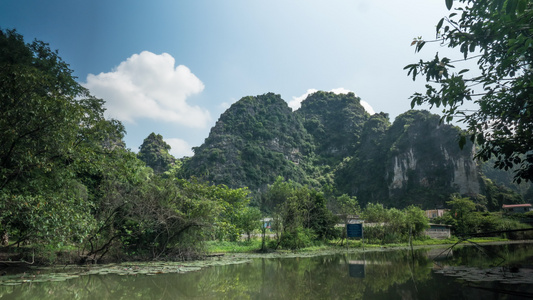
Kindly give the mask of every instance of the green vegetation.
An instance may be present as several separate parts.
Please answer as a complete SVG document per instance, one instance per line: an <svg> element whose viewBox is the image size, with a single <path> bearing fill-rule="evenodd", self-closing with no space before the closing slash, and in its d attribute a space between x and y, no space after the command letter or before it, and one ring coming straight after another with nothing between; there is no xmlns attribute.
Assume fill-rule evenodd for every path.
<svg viewBox="0 0 533 300"><path fill-rule="evenodd" d="M279 95L269 93L259 96L242 98L223 113L203 145L193 148L194 156L184 164L183 171L185 177L194 177L217 184L224 184L232 188L247 187L252 191L263 190L279 176L305 184L309 180L304 169L309 162L308 156L313 150L311 137L303 128L301 120L294 115L288 105Z"/></svg>
<svg viewBox="0 0 533 300"><path fill-rule="evenodd" d="M450 126L441 126L439 116L423 111L411 110L398 116L391 126L386 113L374 114L365 125L362 132L360 142L354 155L345 159L335 170L335 183L340 192L356 196L362 205L379 202L389 207L404 208L410 205L415 205L427 210L444 206L449 196L454 193L476 194L480 193L477 168L471 156L471 151L463 150L457 147L456 140L461 133L461 129ZM459 163L466 164L463 176L469 180L456 180L456 174Z"/></svg>
<svg viewBox="0 0 533 300"><path fill-rule="evenodd" d="M272 243L275 249L280 246L286 249L298 249L313 245L318 239L323 241L329 238L335 237L335 232L334 227L338 219L332 213L326 206L326 199L323 194L311 188L299 186L291 181L286 182L279 176L276 181L265 194L264 199L264 205L265 209L270 209L274 218L274 223L273 227L278 233L276 241Z"/></svg>
<svg viewBox="0 0 533 300"><path fill-rule="evenodd" d="M62 245L68 240L81 242L95 224L91 212L95 205L94 192L87 189L103 178L97 178L105 171L117 165L114 159L129 155L124 153L122 140L124 128L118 121L103 119L103 101L93 97L73 79L67 64L43 42L36 41L26 46L21 35L13 31L0 31L0 93L1 97L0 116L0 199L0 229L6 238L9 234L17 236L16 243L38 241L48 244Z"/></svg>
<svg viewBox="0 0 533 300"><path fill-rule="evenodd" d="M435 42L459 50L463 59L454 60L446 57L440 58L438 53L432 61L422 61L405 67L415 80L418 75L424 76L427 82L426 91L412 95L412 106L426 103L438 107L443 107L443 119L449 122L456 118L467 126L468 130L460 141L460 145L464 145L467 135L481 147L476 156L485 161L495 156L494 167L507 170L515 167L515 178L518 183L522 180L528 181L533 179L533 107L532 103L533 76L531 46L533 39L531 32L531 19L533 15L533 4L526 0L505 1L501 0L485 0L479 1L459 0L454 12L439 21L436 27L436 38ZM470 59L477 59L478 70L460 69L454 72L455 65ZM413 43L418 53L428 41L418 38ZM463 103L472 101L478 105L475 111L464 110ZM446 0L448 10L452 9L454 1Z"/></svg>
<svg viewBox="0 0 533 300"><path fill-rule="evenodd" d="M360 99L352 93L337 95L331 92L325 92L319 91L308 96L306 100L302 102L302 107L296 111L296 115L300 117L306 130L312 135L316 146L315 152L318 157L320 163L332 164L337 163L344 157L351 155L355 150L360 137L362 128L369 116L360 103Z"/></svg>
<svg viewBox="0 0 533 300"><path fill-rule="evenodd" d="M399 210L395 208L386 209L380 204L368 204L362 215L365 222L372 223L365 226L365 238L369 243L384 244L407 242L411 239L421 239L425 238L425 231L429 226L429 221L422 210L413 206L408 207L403 210Z"/></svg>
<svg viewBox="0 0 533 300"><path fill-rule="evenodd" d="M319 91L305 100L300 111L292 112L280 96L270 93L254 97L245 97L232 105L220 118L203 145L194 149L195 156L178 161L168 153L170 147L159 134L152 133L144 140L138 155L126 149L123 141L124 129L120 121L104 118L104 101L94 97L75 80L67 64L42 41L25 44L18 32L0 30L0 170L0 232L2 236L1 260L26 258L35 251L38 262L55 262L60 255L70 262L97 263L107 260L186 260L202 257L208 252L274 251L312 251L349 246L360 247L361 241L344 241L345 232L339 225L347 223L348 216L359 216L367 222L365 237L369 245L431 243L423 234L429 223L422 209L446 206L452 210L439 221L454 226L457 234L463 234L521 228L528 228L529 215L502 218L496 211L505 203L523 203L523 197L485 179L482 190L462 188L480 185L471 153L451 146L461 131L457 128L439 124L439 117L424 111L408 111L397 118L392 125L384 112L369 117L354 94L339 95ZM525 232L505 236L511 239L529 237ZM267 217L272 220L270 230L261 220ZM472 200L464 195L472 192Z"/></svg>
<svg viewBox="0 0 533 300"><path fill-rule="evenodd" d="M443 217L432 220L438 223L452 225L454 230L454 234L467 237L472 235L518 229L528 229L533 228L525 222L521 222L521 218L528 217L520 214L507 216L502 216L501 212L487 212L484 206L476 203L472 200L466 197L462 197L455 195L446 203L451 207L450 211L446 212ZM525 239L533 237L533 231L526 231L524 232L516 232L505 234L492 234L488 236L496 236L507 237L511 239Z"/></svg>
<svg viewBox="0 0 533 300"><path fill-rule="evenodd" d="M251 253L259 251L262 247L262 243L260 238L252 238L245 241L210 241L206 242L206 250L210 253Z"/></svg>
<svg viewBox="0 0 533 300"><path fill-rule="evenodd" d="M35 251L40 263L44 259L53 262L60 251L78 252L78 262L99 262L106 258L116 260L143 259L188 259L200 256L204 251L202 242L206 240L237 240L242 233L253 231L260 226L258 209L247 207L250 200L248 191L175 178L180 166L168 153L169 147L160 136L152 133L142 145L138 156L126 149L122 140L124 129L120 121L104 119L104 101L94 97L75 81L67 64L42 41L25 44L21 35L9 30L0 32L0 83L0 132L0 231L5 252Z"/></svg>
<svg viewBox="0 0 533 300"><path fill-rule="evenodd" d="M147 164L146 165L152 168L156 174L160 174L170 170L175 163L175 158L167 152L172 148L163 140L163 138L160 134L156 134L152 132L143 142L143 143L139 148L138 158Z"/></svg>

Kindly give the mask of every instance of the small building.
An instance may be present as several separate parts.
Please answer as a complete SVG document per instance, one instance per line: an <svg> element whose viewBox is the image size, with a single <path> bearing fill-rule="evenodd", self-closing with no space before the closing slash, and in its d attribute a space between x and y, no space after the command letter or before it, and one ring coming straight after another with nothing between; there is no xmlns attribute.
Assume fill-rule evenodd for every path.
<svg viewBox="0 0 533 300"><path fill-rule="evenodd" d="M506 213L525 213L533 210L532 205L530 204L515 204L509 205L503 204L502 208L505 214Z"/></svg>
<svg viewBox="0 0 533 300"><path fill-rule="evenodd" d="M451 227L450 225L440 224L434 224L430 223L430 228L426 229L426 235L427 235L432 238L437 239L446 239L451 237Z"/></svg>
<svg viewBox="0 0 533 300"><path fill-rule="evenodd" d="M268 229L271 231L272 231L272 226L273 218L264 218L260 221L263 223L263 228Z"/></svg>
<svg viewBox="0 0 533 300"><path fill-rule="evenodd" d="M434 209L432 210L425 210L425 214L427 218L431 219L439 217L441 217L445 214L443 213L450 210L446 209Z"/></svg>

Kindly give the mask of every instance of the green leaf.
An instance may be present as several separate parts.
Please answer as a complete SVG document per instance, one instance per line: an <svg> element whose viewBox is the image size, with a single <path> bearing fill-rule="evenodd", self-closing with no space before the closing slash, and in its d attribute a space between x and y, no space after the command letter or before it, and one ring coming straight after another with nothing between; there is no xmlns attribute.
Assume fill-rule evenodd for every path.
<svg viewBox="0 0 533 300"><path fill-rule="evenodd" d="M448 10L452 10L451 9L453 5L453 0L446 0L446 6Z"/></svg>
<svg viewBox="0 0 533 300"><path fill-rule="evenodd" d="M459 140L459 146L461 150L463 149L465 144L466 144L466 137L463 135L462 135Z"/></svg>
<svg viewBox="0 0 533 300"><path fill-rule="evenodd" d="M477 44L474 43L470 44L469 49L470 52L474 52L476 47L476 45Z"/></svg>
<svg viewBox="0 0 533 300"><path fill-rule="evenodd" d="M512 15L514 15L516 11L518 2L518 0L510 0L506 1L506 13Z"/></svg>
<svg viewBox="0 0 533 300"><path fill-rule="evenodd" d="M442 18L437 25L436 30L438 33L443 24L444 20L444 18Z"/></svg>
<svg viewBox="0 0 533 300"><path fill-rule="evenodd" d="M527 4L528 1L526 0L519 0L517 7L517 10L519 14L525 13L524 12L526 8Z"/></svg>

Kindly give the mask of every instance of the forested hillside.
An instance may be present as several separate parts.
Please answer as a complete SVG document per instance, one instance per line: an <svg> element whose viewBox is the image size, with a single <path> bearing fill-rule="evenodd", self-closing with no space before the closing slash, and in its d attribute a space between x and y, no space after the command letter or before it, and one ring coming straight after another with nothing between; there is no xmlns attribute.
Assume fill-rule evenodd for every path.
<svg viewBox="0 0 533 300"><path fill-rule="evenodd" d="M319 240L341 237L335 226L341 214L362 214L376 222L395 219L420 224L417 235L427 223L421 209L447 207L449 199L455 199L459 204L472 199L471 209L498 211L503 203L519 203L532 194L530 186L511 186L502 172L490 172L473 161L475 147L467 142L462 149L457 145L462 129L440 123L440 117L425 111L411 110L397 117L392 124L387 113L367 114L354 94L314 93L304 100L300 109L293 112L279 95L273 93L243 97L222 114L203 144L195 148L193 157L177 160L169 154L170 147L159 134L151 133L144 141L137 154L127 148L123 140L125 132L122 122L104 117L105 101L95 97L75 80L69 67L46 43L38 41L26 44L17 31L0 31L0 228L3 249L10 250L26 243L52 261L60 249L76 249L77 262L100 261L105 257L141 259L189 259L204 254L203 241L237 241L243 233L259 229L261 216L273 216L280 235L274 247L299 248ZM397 232L398 241L407 239L406 232Z"/></svg>
<svg viewBox="0 0 533 300"><path fill-rule="evenodd" d="M344 94L337 94L319 91L310 95L302 102L302 106L295 113L302 121L306 130L313 136L315 145L315 153L319 159L321 164L326 164L333 165L341 161L344 157L353 155L359 142L362 129L369 116L360 103L360 99L352 93Z"/></svg>
<svg viewBox="0 0 533 300"><path fill-rule="evenodd" d="M374 120L367 128L367 136L373 135L374 139L365 139L361 145L358 153L348 161L339 169L337 179L341 190L358 195L360 200L366 202L380 202L392 206L403 207L413 204L426 208L443 207L448 199L450 194L457 193L474 197L481 193L480 184L480 176L473 155L472 143L461 150L457 145L460 129L447 125L441 125L439 116L431 114L426 111L409 111L397 117L393 124L387 127L386 116L380 115L374 116ZM356 170L368 169L370 173L361 173ZM368 189L367 184L373 187Z"/></svg>
<svg viewBox="0 0 533 300"><path fill-rule="evenodd" d="M360 104L360 100L352 93L339 95L329 92L316 92L303 101L299 110L292 113L280 96L271 93L254 97L244 97L229 108L220 118L203 145L194 149L195 155L185 163L182 172L188 178L194 177L216 184L225 184L233 188L248 187L257 198L279 176L287 180L321 189L326 188L331 194L356 196L359 204L382 203L391 207L403 208L413 204L426 209L444 207L452 194L464 195L477 199L480 204L496 210L498 203L508 202L515 203L521 196L509 192L506 196L492 204L487 203L488 191L493 190L490 181L483 180L478 166L474 159L474 145L468 142L462 149L457 145L462 129L449 125L442 124L439 116L425 111L409 111L397 117L391 125L387 113L380 113L370 116Z"/></svg>
<svg viewBox="0 0 533 300"><path fill-rule="evenodd" d="M248 187L251 191L263 190L279 176L302 183L308 183L308 178L305 169L313 155L314 145L312 138L303 127L301 119L294 115L284 100L278 95L269 93L255 97L247 96L233 104L226 112L222 114L202 146L193 149L195 155L184 164L185 174L189 177L193 176L217 184L223 184L233 187Z"/></svg>

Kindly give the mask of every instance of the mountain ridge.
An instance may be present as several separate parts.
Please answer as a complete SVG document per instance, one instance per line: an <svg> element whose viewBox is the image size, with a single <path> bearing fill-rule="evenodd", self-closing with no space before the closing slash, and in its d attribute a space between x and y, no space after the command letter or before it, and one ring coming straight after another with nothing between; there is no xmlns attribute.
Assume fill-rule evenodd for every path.
<svg viewBox="0 0 533 300"><path fill-rule="evenodd" d="M422 110L410 110L400 115L391 123L387 113L368 114L360 103L361 99L352 93L340 94L320 91L310 95L303 101L300 109L293 112L279 94L269 93L241 98L223 113L201 146L193 148L194 155L183 164L183 176L237 188L248 187L254 194L259 195L280 176L287 180L317 188L332 187L337 193L355 196L361 204L380 202L388 206L403 208L413 204L425 208L444 207L453 193L482 199L485 188L480 170L474 159L474 146L471 142L461 150L457 143L461 128L441 123L440 116Z"/></svg>

